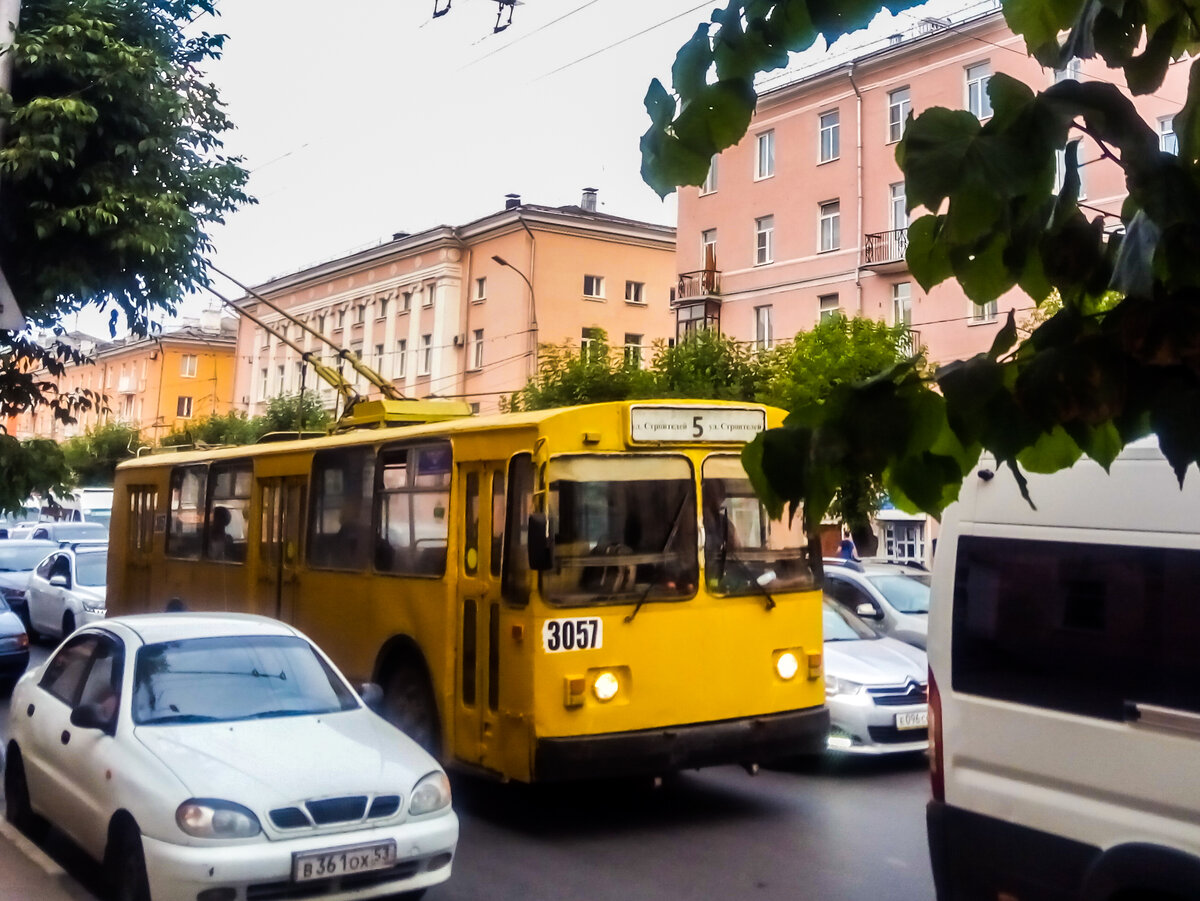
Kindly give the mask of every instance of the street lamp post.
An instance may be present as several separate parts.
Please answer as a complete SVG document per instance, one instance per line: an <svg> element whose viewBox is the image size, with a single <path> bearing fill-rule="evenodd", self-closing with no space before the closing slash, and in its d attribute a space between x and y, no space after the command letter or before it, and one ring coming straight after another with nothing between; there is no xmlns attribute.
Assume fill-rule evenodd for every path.
<svg viewBox="0 0 1200 901"><path fill-rule="evenodd" d="M536 300L533 286L530 280L525 274L499 255L492 255L492 261L515 272L527 285L530 295L530 329L532 344L533 376L538 373L538 328L536 308Z"/></svg>

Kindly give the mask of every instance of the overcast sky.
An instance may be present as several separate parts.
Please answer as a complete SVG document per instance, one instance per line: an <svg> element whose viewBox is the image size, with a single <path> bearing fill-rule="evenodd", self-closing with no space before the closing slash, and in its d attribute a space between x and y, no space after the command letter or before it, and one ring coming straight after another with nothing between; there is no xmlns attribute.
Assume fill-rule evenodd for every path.
<svg viewBox="0 0 1200 901"><path fill-rule="evenodd" d="M222 0L218 18L203 17L195 25L228 35L224 56L208 68L237 129L226 136L226 151L243 156L250 173L249 191L260 203L235 212L214 234L216 265L251 286L379 241L398 231L416 232L442 224L460 225L503 208L505 193L519 193L525 202L552 206L579 203L582 187L597 187L602 212L673 225L677 214L673 195L663 202L641 181L638 139L649 124L642 102L651 78L658 77L669 87L673 56L715 6L714 0L527 0L516 7L511 27L495 35L496 0L453 0L449 14L433 19L435 0ZM884 13L871 30L874 38L917 22L912 12L892 25ZM194 315L209 299L199 297L184 309ZM83 330L101 331L80 320Z"/></svg>

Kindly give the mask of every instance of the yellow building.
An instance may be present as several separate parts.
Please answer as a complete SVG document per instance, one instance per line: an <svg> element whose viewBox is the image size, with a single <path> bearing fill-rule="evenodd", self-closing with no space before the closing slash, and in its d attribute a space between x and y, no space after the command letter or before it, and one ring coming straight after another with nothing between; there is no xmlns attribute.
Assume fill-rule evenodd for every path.
<svg viewBox="0 0 1200 901"><path fill-rule="evenodd" d="M75 424L66 425L56 420L49 409L41 408L21 414L10 421L9 432L20 439L36 437L66 440L103 423L116 422L139 428L143 442L153 443L179 425L195 418L230 412L232 405L237 324L210 313L198 324L185 325L150 337L131 337L111 342L99 341L76 333L64 339L92 359L87 363L69 366L57 383L62 393L84 389L103 394L107 408L82 413Z"/></svg>

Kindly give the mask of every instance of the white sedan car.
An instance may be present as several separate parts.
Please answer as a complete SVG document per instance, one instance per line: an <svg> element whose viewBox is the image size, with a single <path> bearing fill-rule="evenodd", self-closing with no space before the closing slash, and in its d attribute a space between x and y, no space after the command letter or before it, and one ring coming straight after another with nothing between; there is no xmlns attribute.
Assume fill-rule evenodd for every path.
<svg viewBox="0 0 1200 901"><path fill-rule="evenodd" d="M410 739L367 708L325 656L299 632L274 620L248 615L171 613L116 618L82 627L16 685L11 704L5 782L7 820L34 836L50 821L104 865L117 898L133 901L234 901L249 897L355 899L398 894L411 898L449 878L459 832L447 777L437 762Z"/></svg>

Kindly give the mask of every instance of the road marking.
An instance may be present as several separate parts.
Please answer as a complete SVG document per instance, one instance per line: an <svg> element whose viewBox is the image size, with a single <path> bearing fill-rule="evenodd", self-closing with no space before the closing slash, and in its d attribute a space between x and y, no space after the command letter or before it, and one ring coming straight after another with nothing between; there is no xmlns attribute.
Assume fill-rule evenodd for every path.
<svg viewBox="0 0 1200 901"><path fill-rule="evenodd" d="M49 876L56 878L64 878L68 875L58 864L14 827L5 820L0 819L0 834L14 845L29 859Z"/></svg>

